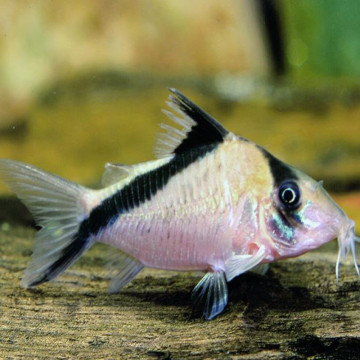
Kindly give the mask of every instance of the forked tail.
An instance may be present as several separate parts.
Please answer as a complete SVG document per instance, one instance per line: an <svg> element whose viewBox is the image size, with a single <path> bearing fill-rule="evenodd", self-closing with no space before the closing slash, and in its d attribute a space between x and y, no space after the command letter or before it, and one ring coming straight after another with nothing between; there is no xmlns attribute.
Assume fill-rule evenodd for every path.
<svg viewBox="0 0 360 360"><path fill-rule="evenodd" d="M5 159L0 159L0 180L7 184L10 189L15 192L31 212L36 222L41 228L36 234L32 257L24 274L21 285L27 288L32 287L50 280L62 273L80 257L92 244L90 239L79 236L78 231L81 223L87 216L84 199L87 192L92 191L73 183L45 172L27 164Z"/></svg>

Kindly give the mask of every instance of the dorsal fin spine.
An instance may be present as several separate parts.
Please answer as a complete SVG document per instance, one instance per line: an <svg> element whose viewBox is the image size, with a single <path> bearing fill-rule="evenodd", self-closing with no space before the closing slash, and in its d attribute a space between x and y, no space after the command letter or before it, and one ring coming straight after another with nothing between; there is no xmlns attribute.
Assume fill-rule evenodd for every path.
<svg viewBox="0 0 360 360"><path fill-rule="evenodd" d="M211 116L195 104L175 88L168 89L177 97L171 96L170 97L173 103L177 105L180 110L181 110L187 115L191 117L186 110L194 111L200 115L199 119L202 119L211 124L219 133L223 139L227 135L228 131L216 120ZM193 118L192 120L196 122Z"/></svg>
<svg viewBox="0 0 360 360"><path fill-rule="evenodd" d="M174 111L163 110L163 113L175 123L181 127L181 129L165 124L159 126L167 132L159 134L157 145L155 149L155 154L160 158L174 154L181 154L195 148L212 145L217 143L221 143L229 133L223 126L208 114L175 89L170 89L172 94L168 97L170 101L166 102L169 108Z"/></svg>

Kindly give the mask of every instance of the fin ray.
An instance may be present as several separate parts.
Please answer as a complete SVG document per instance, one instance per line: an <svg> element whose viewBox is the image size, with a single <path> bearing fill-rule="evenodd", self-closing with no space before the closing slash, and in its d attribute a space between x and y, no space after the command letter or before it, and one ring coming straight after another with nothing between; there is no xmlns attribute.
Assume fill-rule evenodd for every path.
<svg viewBox="0 0 360 360"><path fill-rule="evenodd" d="M256 266L250 270L252 272L256 274L264 276L268 272L270 265L269 267L269 263L264 263L266 264L261 264Z"/></svg>
<svg viewBox="0 0 360 360"><path fill-rule="evenodd" d="M31 287L52 279L57 276L78 259L81 255L91 244L87 239L79 239L75 236L81 222L87 215L80 198L89 190L69 181L48 173L26 164L10 160L0 159L0 177L17 195L28 208L32 214L37 224L42 227L35 235L35 242L32 257L25 271L21 286Z"/></svg>
<svg viewBox="0 0 360 360"><path fill-rule="evenodd" d="M144 267L139 261L124 253L119 251L111 254L109 261L108 266L107 266L110 270L108 275L111 279L108 289L109 293L117 293L133 279Z"/></svg>
<svg viewBox="0 0 360 360"><path fill-rule="evenodd" d="M227 260L225 264L226 270L225 272L227 281L231 281L235 277L255 267L260 264L263 259L265 255L265 246L261 245L256 253L251 255L249 254L234 255Z"/></svg>
<svg viewBox="0 0 360 360"><path fill-rule="evenodd" d="M202 317L206 320L211 320L222 312L226 306L228 301L228 290L226 282L224 272L207 272L204 276L200 281L195 287L192 292L191 298L193 302L195 308L203 307Z"/></svg>
<svg viewBox="0 0 360 360"><path fill-rule="evenodd" d="M166 124L160 124L160 127L167 132L158 134L157 141L154 152L159 159L174 154L181 154L195 148L222 142L229 132L217 121L199 107L193 103L176 89L170 89L172 95L169 96L169 101L166 103L173 112L166 110L161 111L180 128Z"/></svg>

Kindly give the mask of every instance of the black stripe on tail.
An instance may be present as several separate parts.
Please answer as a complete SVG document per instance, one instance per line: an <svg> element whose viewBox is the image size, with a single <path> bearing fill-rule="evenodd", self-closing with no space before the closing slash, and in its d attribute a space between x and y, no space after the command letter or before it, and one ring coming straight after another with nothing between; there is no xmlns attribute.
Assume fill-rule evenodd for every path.
<svg viewBox="0 0 360 360"><path fill-rule="evenodd" d="M57 260L51 265L42 273L38 279L28 284L29 287L33 287L52 280L60 274L71 264L77 259L86 251L89 246L89 238L83 238L77 236L68 246L63 249L62 254L58 260Z"/></svg>

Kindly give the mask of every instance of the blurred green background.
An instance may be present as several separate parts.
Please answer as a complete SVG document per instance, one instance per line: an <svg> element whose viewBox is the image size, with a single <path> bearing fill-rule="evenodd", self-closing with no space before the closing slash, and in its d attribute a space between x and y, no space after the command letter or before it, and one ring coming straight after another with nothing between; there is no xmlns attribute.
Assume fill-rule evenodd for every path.
<svg viewBox="0 0 360 360"><path fill-rule="evenodd" d="M159 122L166 120L160 111L168 94L167 87L176 87L218 119L231 131L255 141L283 160L302 169L314 177L325 181L325 187L338 194L337 199L354 218L360 219L360 2L353 0L304 0L300 1L272 0L199 0L195 1L159 0L52 1L4 0L0 2L0 156L24 161L88 186L98 186L105 162L135 163L153 158L152 149Z"/></svg>

